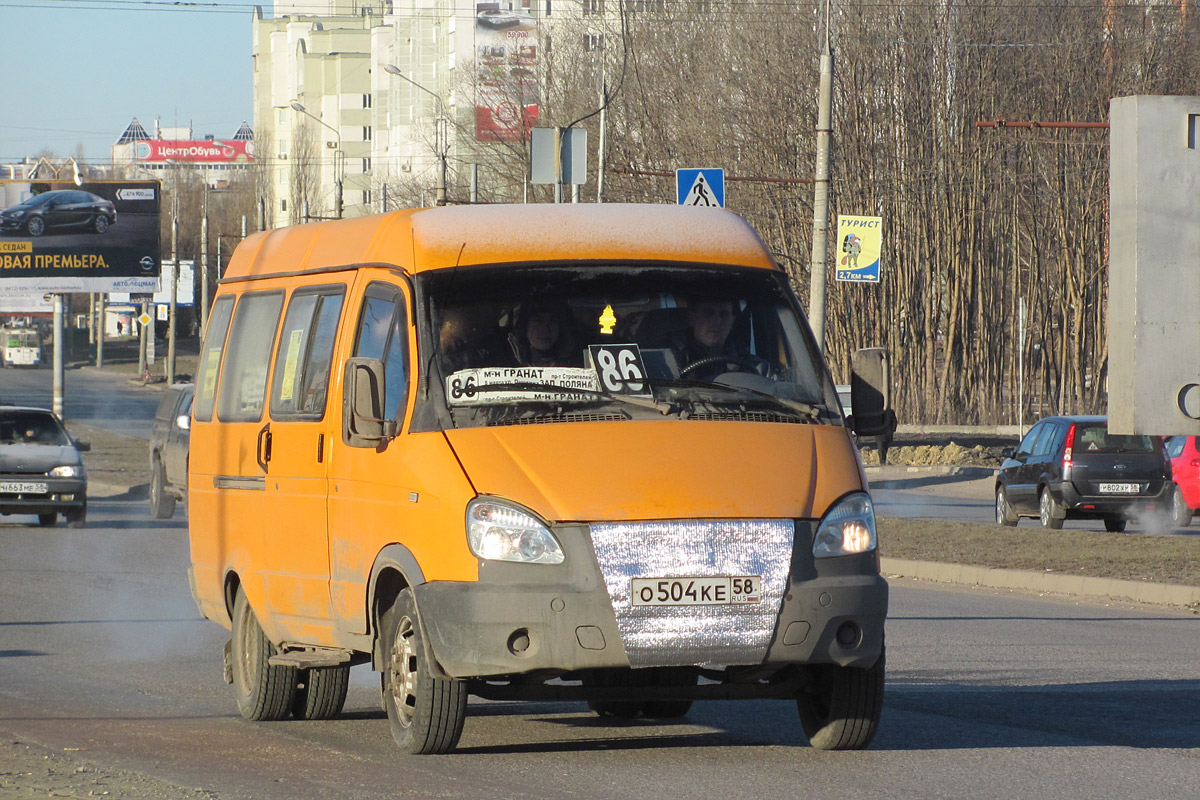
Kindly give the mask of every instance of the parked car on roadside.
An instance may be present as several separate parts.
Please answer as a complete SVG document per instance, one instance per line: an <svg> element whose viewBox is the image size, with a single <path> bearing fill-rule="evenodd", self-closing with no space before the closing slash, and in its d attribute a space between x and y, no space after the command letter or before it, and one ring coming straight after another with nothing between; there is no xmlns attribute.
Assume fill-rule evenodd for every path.
<svg viewBox="0 0 1200 800"><path fill-rule="evenodd" d="M173 517L177 500L186 500L188 459L190 432L190 417L194 393L194 383L178 383L167 388L157 408L150 438L149 451L151 480L149 493L152 513L157 519L168 519Z"/></svg>
<svg viewBox="0 0 1200 800"><path fill-rule="evenodd" d="M56 190L38 194L0 212L0 231L23 233L35 238L54 228L70 228L91 230L102 234L116 223L117 215L114 203L89 192L78 190Z"/></svg>
<svg viewBox="0 0 1200 800"><path fill-rule="evenodd" d="M64 514L69 528L83 528L86 523L87 501L87 477L81 454L91 449L89 443L73 440L55 414L47 409L0 405L0 515L20 514L37 515L39 525L45 527L54 526L59 514Z"/></svg>
<svg viewBox="0 0 1200 800"><path fill-rule="evenodd" d="M1200 509L1200 436L1175 436L1169 438L1166 443L1168 455L1171 459L1172 475L1176 485L1172 511L1175 526L1180 528L1189 526L1193 515Z"/></svg>
<svg viewBox="0 0 1200 800"><path fill-rule="evenodd" d="M1045 529L1061 529L1064 519L1099 519L1108 531L1123 532L1129 519L1142 514L1169 515L1175 488L1171 478L1171 467L1160 437L1145 435L1121 435L1109 433L1105 416L1066 416L1041 419L1025 436L1015 451L1008 451L995 480L995 518L1000 525L1015 526L1020 516L1037 517Z"/></svg>

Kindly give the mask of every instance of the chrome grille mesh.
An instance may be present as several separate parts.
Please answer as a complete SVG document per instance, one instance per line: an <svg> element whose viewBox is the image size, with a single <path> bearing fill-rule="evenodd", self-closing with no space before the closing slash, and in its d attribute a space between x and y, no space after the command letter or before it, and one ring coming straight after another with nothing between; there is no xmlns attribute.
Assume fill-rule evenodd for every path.
<svg viewBox="0 0 1200 800"><path fill-rule="evenodd" d="M594 550L605 581L628 658L632 667L758 664L764 660L786 589L793 545L794 523L790 520L669 520L663 521L591 524L590 528ZM632 579L705 576L740 576L755 575L762 577L762 598L758 604L707 606L633 606L630 595Z"/></svg>

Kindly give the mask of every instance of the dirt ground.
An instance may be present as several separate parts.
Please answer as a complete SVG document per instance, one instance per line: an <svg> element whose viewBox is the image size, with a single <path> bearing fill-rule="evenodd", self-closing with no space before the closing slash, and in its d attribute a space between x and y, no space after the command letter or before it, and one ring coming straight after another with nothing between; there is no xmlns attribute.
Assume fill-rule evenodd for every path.
<svg viewBox="0 0 1200 800"><path fill-rule="evenodd" d="M218 795L206 790L183 787L136 772L100 766L88 760L86 752L81 750L54 750L7 736L0 736L0 796L7 798L87 798L108 797L117 800L217 800Z"/></svg>

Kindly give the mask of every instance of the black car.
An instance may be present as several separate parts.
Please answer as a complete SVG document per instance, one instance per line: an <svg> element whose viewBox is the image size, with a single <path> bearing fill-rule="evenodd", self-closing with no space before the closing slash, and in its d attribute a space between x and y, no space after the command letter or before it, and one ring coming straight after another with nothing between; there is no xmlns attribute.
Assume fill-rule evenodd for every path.
<svg viewBox="0 0 1200 800"><path fill-rule="evenodd" d="M59 512L64 514L70 528L83 528L86 522L87 502L87 476L80 453L90 450L89 443L73 441L54 412L44 409L0 405L0 514L37 514L40 526L54 526Z"/></svg>
<svg viewBox="0 0 1200 800"><path fill-rule="evenodd" d="M151 513L158 519L168 519L174 515L177 500L186 500L188 459L190 435L190 416L194 393L194 383L178 383L166 389L157 409L150 438L149 452L151 481L150 486Z"/></svg>
<svg viewBox="0 0 1200 800"><path fill-rule="evenodd" d="M1015 452L1009 450L997 475L995 490L995 513L998 524L1015 527L1020 516L1038 517L1044 528L1061 529L1064 519L1101 519L1107 531L1123 532L1129 519L1144 514L1169 515L1175 488L1171 478L1171 467L1161 440L1158 436L1111 434L1104 416L1049 417L1038 421L1023 439Z"/></svg>
<svg viewBox="0 0 1200 800"><path fill-rule="evenodd" d="M0 212L0 230L7 232L24 233L32 237L40 236L52 228L67 228L93 230L98 233L103 233L116 222L117 213L113 203L92 193L80 190L55 190L36 195L18 204Z"/></svg>

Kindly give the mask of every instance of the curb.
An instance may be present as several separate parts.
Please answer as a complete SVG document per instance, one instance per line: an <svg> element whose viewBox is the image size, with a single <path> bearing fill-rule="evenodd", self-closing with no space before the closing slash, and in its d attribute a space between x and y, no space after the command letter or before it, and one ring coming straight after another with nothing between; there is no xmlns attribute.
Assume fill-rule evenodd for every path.
<svg viewBox="0 0 1200 800"><path fill-rule="evenodd" d="M1117 600L1131 600L1135 602L1200 609L1200 587L1091 577L1061 573L1027 571L888 558L880 558L881 571L887 575L916 578L944 583L979 586L1002 589L1011 589Z"/></svg>
<svg viewBox="0 0 1200 800"><path fill-rule="evenodd" d="M898 465L865 466L864 470L868 483L868 490L881 489L904 489L927 483L966 481L994 477L998 468L983 466L945 465L912 466Z"/></svg>

